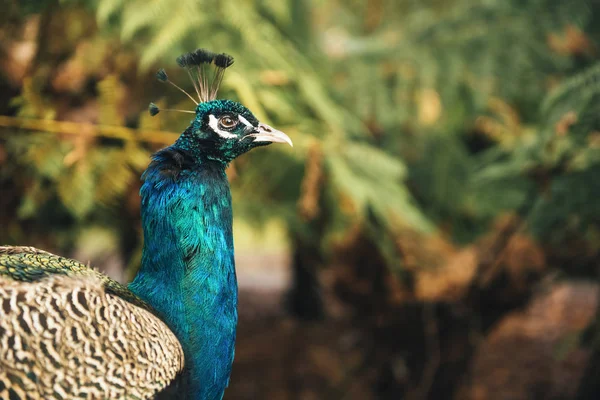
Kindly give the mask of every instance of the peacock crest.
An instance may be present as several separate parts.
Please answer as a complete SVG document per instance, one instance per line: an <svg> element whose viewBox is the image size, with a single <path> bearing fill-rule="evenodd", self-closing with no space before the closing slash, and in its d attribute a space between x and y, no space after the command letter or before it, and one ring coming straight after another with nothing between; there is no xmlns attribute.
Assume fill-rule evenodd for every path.
<svg viewBox="0 0 600 400"><path fill-rule="evenodd" d="M176 59L177 64L182 68L185 68L191 81L198 98L197 100L190 94L179 86L170 80L165 70L161 68L156 75L157 79L161 82L168 83L182 92L193 101L196 105L215 100L224 76L225 70L232 65L234 61L233 57L225 53L218 54L204 49L197 49L197 50L183 54ZM150 103L149 108L149 112L153 117L162 110L154 103ZM191 113L195 113L194 111L170 109L163 109L163 111L173 111Z"/></svg>

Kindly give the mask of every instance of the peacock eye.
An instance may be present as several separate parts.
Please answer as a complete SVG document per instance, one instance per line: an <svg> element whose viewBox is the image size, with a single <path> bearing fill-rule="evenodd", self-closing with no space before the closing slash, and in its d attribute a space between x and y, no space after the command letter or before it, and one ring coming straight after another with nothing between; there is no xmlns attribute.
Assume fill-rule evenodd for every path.
<svg viewBox="0 0 600 400"><path fill-rule="evenodd" d="M219 119L219 124L221 128L226 129L230 129L234 127L238 124L238 121L233 118L230 116L224 116Z"/></svg>

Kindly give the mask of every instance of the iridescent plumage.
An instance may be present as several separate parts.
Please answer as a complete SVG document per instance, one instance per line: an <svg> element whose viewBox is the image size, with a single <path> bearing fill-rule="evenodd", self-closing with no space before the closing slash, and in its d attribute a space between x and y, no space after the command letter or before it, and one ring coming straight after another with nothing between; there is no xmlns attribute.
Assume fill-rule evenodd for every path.
<svg viewBox="0 0 600 400"><path fill-rule="evenodd" d="M177 61L188 69L199 64L214 64L217 72L212 81L202 74L193 82L200 98L191 124L174 144L156 153L142 177L141 203L144 244L141 269L129 288L78 262L31 248L0 247L0 367L0 398L74 398L127 398L136 399L175 394L178 399L220 400L228 383L233 360L237 318L237 285L234 260L231 197L225 169L234 158L254 148L274 142L292 143L286 135L258 121L250 111L240 104L229 100L213 100L224 70L233 62L231 57L198 50L182 57ZM169 77L159 71L159 79L166 82Z"/></svg>

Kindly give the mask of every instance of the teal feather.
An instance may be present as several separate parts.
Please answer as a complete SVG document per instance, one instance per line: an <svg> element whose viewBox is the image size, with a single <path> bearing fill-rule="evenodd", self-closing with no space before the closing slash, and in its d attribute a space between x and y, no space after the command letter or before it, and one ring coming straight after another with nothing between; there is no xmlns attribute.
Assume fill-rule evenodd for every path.
<svg viewBox="0 0 600 400"><path fill-rule="evenodd" d="M134 282L129 286L132 291L151 304L180 340L187 361L186 366L190 393L196 393L200 399L220 398L228 382L233 357L237 319L237 289L232 232L232 209L228 182L222 164L214 161L198 161L186 155L183 150L173 147L155 154L153 163L144 174L144 183L141 190L142 202L142 223L145 237L142 267ZM191 163L179 170L165 170L164 166L176 164L179 156Z"/></svg>
<svg viewBox="0 0 600 400"><path fill-rule="evenodd" d="M181 342L186 360L183 382L184 390L192 399L221 399L229 381L234 354L237 319L237 286L232 229L232 208L230 190L225 170L230 161L254 147L264 145L270 142L255 141L258 129L268 129L271 135L284 135L259 123L252 113L240 104L229 100L216 100L199 104L196 110L197 116L175 144L155 154L152 162L143 175L143 184L140 192L142 199L142 224L144 232L144 245L141 270L129 287L131 291L150 304L173 331ZM232 137L217 136L211 126L211 115L217 118L232 116L237 123L235 128L225 132ZM250 126L241 122L240 115Z"/></svg>

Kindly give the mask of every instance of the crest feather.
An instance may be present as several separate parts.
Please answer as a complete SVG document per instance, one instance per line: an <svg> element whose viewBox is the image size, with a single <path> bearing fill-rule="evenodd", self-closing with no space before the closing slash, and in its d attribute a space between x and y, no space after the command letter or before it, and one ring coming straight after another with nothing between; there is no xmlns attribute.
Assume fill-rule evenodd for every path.
<svg viewBox="0 0 600 400"><path fill-rule="evenodd" d="M176 61L180 67L186 68L201 103L202 102L207 102L215 99L226 69L234 63L233 57L225 53L219 54L214 53L205 49L198 49L192 52L186 53L178 57ZM210 72L211 68L213 72Z"/></svg>
<svg viewBox="0 0 600 400"><path fill-rule="evenodd" d="M157 79L161 82L166 82L173 86L185 94L197 105L201 102L207 102L216 99L217 93L222 82L225 70L233 64L235 58L225 53L218 54L208 50L200 48L192 52L185 53L176 58L176 62L180 67L185 68L191 80L198 98L198 102L194 97L170 80L165 70L161 68L156 74ZM149 109L150 115L155 116L161 111L181 111L191 113L195 113L191 111L165 109L161 110L156 104L150 102Z"/></svg>

